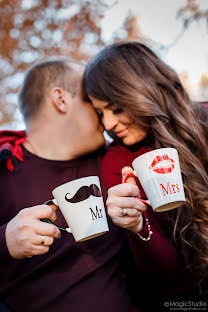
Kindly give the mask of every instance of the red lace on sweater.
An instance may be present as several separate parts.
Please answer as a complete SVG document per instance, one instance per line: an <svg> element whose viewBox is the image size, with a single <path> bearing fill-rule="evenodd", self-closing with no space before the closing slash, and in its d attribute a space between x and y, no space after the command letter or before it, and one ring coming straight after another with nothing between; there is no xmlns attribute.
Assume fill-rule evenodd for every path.
<svg viewBox="0 0 208 312"><path fill-rule="evenodd" d="M21 146L21 144L25 141L26 135L25 131L20 131L2 130L4 131L0 131L0 165L4 164L5 163L9 171L13 171L15 167L14 166L14 160L15 158L22 162L23 160L23 154Z"/></svg>

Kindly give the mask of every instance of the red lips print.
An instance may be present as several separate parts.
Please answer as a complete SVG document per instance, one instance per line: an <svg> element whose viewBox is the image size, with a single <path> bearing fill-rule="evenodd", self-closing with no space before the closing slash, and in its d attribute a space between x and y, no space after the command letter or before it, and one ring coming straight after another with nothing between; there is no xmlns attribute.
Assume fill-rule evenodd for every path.
<svg viewBox="0 0 208 312"><path fill-rule="evenodd" d="M159 155L155 157L150 167L149 168L155 172L159 173L160 174L166 174L172 172L175 166L175 161L168 156L169 155L163 154L165 155L159 156ZM165 164L164 166L164 162L165 160Z"/></svg>

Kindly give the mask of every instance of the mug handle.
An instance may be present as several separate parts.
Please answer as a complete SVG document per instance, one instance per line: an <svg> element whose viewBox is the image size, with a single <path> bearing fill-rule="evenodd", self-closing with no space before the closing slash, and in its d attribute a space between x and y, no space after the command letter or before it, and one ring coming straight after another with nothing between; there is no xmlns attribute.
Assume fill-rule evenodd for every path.
<svg viewBox="0 0 208 312"><path fill-rule="evenodd" d="M128 183L126 182L129 177L137 177L137 175L135 171L132 171L132 172L122 177L122 183ZM148 200L144 200L136 196L133 197L137 199L140 201L149 206L151 206L150 201Z"/></svg>
<svg viewBox="0 0 208 312"><path fill-rule="evenodd" d="M70 228L64 228L60 227L52 222L50 219L46 218L45 219L41 219L41 221L45 221L56 226L59 230L65 231L69 233L72 233ZM50 199L52 200L47 200L47 201L43 203L43 205L47 205L54 204L57 206L58 206L58 204L56 200L57 199Z"/></svg>

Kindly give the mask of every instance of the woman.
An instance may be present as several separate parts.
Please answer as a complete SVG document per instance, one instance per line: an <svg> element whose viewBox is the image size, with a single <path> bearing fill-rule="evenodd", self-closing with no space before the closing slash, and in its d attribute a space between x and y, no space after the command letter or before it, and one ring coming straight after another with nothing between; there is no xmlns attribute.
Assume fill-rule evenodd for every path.
<svg viewBox="0 0 208 312"><path fill-rule="evenodd" d="M104 181L109 189L109 197L107 202L109 215L117 225L128 229L127 234L129 243L137 268L133 273L134 277L138 276L140 286L134 287L142 307L142 299L145 299L143 305L147 307L147 298L156 304L158 302L164 306L164 300L168 298L181 300L199 298L201 292L204 296L207 289L208 259L208 113L206 108L190 100L176 73L162 61L144 44L137 42L119 42L107 47L98 54L87 66L83 80L83 89L84 97L91 101L105 128L114 139L103 162L103 173ZM186 198L185 206L162 213L155 213L137 200L124 195L124 185L114 186L121 183L121 168L126 165L131 166L132 161L138 156L150 150L165 147L172 147L178 149ZM139 195L135 185L128 185L128 195ZM141 198L146 198L142 187L138 183ZM122 206L121 195L124 203Z"/></svg>

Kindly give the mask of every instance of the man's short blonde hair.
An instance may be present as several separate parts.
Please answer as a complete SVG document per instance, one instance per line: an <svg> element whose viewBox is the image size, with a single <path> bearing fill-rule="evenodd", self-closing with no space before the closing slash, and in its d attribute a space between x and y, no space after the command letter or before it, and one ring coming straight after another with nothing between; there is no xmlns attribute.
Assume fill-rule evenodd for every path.
<svg viewBox="0 0 208 312"><path fill-rule="evenodd" d="M75 70L76 65L84 68L84 64L80 62L72 60L64 59L56 59L34 64L27 72L21 89L19 95L19 104L20 110L26 122L27 121L34 116L39 112L40 108L44 102L45 98L49 95L50 90L55 87L59 87L65 90L70 92L72 96L76 95L77 90L79 86L80 78L81 75L78 75L79 71Z"/></svg>

